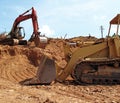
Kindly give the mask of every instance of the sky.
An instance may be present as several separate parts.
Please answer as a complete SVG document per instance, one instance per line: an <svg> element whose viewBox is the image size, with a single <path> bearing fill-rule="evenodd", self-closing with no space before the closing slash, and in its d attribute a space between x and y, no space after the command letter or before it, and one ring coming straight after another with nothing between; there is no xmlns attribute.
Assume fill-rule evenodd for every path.
<svg viewBox="0 0 120 103"><path fill-rule="evenodd" d="M108 31L109 25L109 21L120 12L120 0L23 0L0 0L0 32L5 32L3 31L10 32L11 29L15 19L21 14L25 12L27 10L33 7L34 7L37 13L38 19L39 27L41 34L45 34L48 37L53 37L57 38L64 37L67 33L67 38L75 37L80 36L88 36L89 34L98 38L102 37L101 36L100 26L102 25L104 29L103 33L104 37L106 36ZM30 19L21 23L20 26L22 26L25 28L26 36L25 38L28 39L30 38L33 32L33 29L31 19Z"/></svg>

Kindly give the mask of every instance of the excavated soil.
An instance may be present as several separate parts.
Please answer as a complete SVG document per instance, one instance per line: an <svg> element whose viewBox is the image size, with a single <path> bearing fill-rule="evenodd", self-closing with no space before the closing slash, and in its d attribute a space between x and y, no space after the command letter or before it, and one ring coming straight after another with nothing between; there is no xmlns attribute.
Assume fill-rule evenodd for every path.
<svg viewBox="0 0 120 103"><path fill-rule="evenodd" d="M62 83L64 84L58 83L57 83L50 85L43 85L23 86L18 83L26 79L34 77L37 71L39 63L43 54L45 54L54 59L60 66L64 67L66 64L63 51L63 44L62 40L55 39L50 42L45 49L38 48L33 45L25 46L14 46L0 45L0 103L120 103L120 85L78 85L73 82L69 83L70 84Z"/></svg>

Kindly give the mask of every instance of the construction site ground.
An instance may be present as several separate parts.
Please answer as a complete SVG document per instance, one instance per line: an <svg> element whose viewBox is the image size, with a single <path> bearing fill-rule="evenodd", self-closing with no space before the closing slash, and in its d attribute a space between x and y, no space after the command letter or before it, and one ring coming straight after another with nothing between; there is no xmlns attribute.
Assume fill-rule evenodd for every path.
<svg viewBox="0 0 120 103"><path fill-rule="evenodd" d="M65 83L57 83L59 82L49 85L41 85L23 86L18 83L26 79L28 79L34 77L37 71L41 56L45 54L54 59L59 65L65 67L66 63L64 59L63 46L63 42L64 41L55 39L50 42L45 49L38 48L31 44L32 45L22 46L16 46L0 45L0 103L120 103L120 85L77 85L77 84L73 82Z"/></svg>

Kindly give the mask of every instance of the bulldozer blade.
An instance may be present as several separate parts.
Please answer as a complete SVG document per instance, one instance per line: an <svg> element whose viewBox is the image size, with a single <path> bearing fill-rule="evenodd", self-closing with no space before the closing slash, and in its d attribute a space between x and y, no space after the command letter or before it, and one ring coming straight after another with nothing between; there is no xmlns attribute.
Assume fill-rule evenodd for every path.
<svg viewBox="0 0 120 103"><path fill-rule="evenodd" d="M51 59L46 56L43 56L40 63L39 68L37 72L37 77L41 83L51 83L54 79L55 81L56 75L56 71L55 64L54 60Z"/></svg>
<svg viewBox="0 0 120 103"><path fill-rule="evenodd" d="M56 76L56 71L55 64L54 60L51 59L44 55L45 56L42 56L41 60L37 73L35 77L31 79L27 79L27 80L21 82L20 84L25 85L41 84L49 84L53 81L55 80Z"/></svg>

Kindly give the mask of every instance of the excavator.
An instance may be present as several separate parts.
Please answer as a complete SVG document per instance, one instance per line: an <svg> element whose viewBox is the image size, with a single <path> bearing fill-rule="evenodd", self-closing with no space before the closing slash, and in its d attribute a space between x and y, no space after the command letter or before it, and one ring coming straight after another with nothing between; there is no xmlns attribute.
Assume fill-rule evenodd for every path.
<svg viewBox="0 0 120 103"><path fill-rule="evenodd" d="M19 24L24 21L30 19L32 19L33 29L33 33L30 39L28 40L32 42L33 41L34 41L36 46L38 46L42 44L43 42L43 44L47 43L47 37L40 35L38 23L36 10L35 10L33 6L32 8L23 13L16 18L14 22L11 30L5 38L0 41L0 44L16 45L25 45L27 44L27 40L23 40L23 39L25 36L25 32L24 27L20 27ZM31 10L31 14L27 14L30 12Z"/></svg>
<svg viewBox="0 0 120 103"><path fill-rule="evenodd" d="M57 81L62 83L62 82L66 81L67 77L71 75L71 76L74 80L75 81L80 84L80 83L91 84L120 84L120 38L118 34L119 34L120 16L120 14L119 14L113 18L110 22L110 24L108 32L108 36L105 38L98 39L96 42L90 45L81 47L76 50L73 52L71 52L70 47L71 46L67 44L69 43L64 42L64 52L67 63L65 67L63 68L62 68L55 63L54 59L50 59L48 56L44 55L43 56L41 59L41 64L40 62L39 68L35 77L31 78L33 79L26 80L23 82L21 82L25 85L36 84L50 84ZM112 25L117 25L117 29L115 35L111 36L110 34Z"/></svg>

